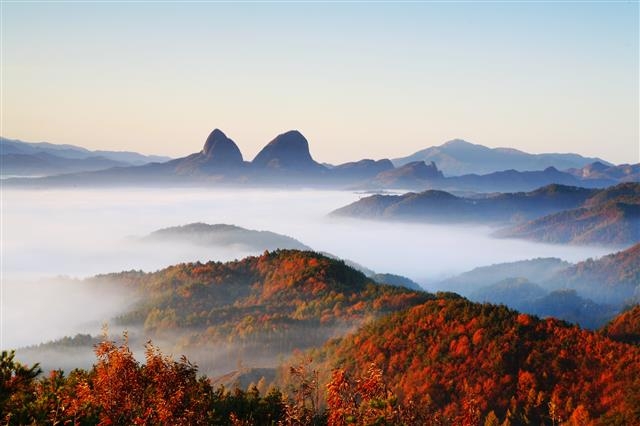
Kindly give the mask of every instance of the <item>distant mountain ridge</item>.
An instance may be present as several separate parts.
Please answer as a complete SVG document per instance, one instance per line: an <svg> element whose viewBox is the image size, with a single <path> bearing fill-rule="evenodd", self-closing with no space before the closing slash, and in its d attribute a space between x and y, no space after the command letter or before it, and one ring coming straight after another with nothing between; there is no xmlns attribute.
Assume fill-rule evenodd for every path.
<svg viewBox="0 0 640 426"><path fill-rule="evenodd" d="M94 156L82 158L73 158L61 157L45 152L38 152L34 154L23 154L13 153L0 155L1 173L4 176L39 176L89 171L96 171L114 167L121 167L128 166L131 164L125 162L117 161L101 156Z"/></svg>
<svg viewBox="0 0 640 426"><path fill-rule="evenodd" d="M517 278L524 279L531 282L544 282L550 279L557 273L571 266L570 263L557 258L537 258L533 259L482 266L472 269L472 270L444 280L436 284L431 290L448 291L452 291L466 296L483 287L510 279Z"/></svg>
<svg viewBox="0 0 640 426"><path fill-rule="evenodd" d="M639 180L634 174L613 175L606 175L590 178L582 178L567 171L561 171L554 167L548 167L543 170L520 171L512 168L506 170L496 171L485 174L467 174L456 176L446 176L433 161L428 165L423 161L415 161L379 174L359 186L364 189L378 189L419 190L432 189L459 192L506 192L529 191L542 186L553 184L598 188L609 186L624 181L632 181Z"/></svg>
<svg viewBox="0 0 640 426"><path fill-rule="evenodd" d="M507 278L497 283L481 287L469 294L469 299L473 301L504 305L521 312L545 318L551 317L577 324L584 328L595 329L600 327L618 313L618 308L612 305L597 303L590 299L580 296L575 289L559 289L550 291L535 283L523 278Z"/></svg>
<svg viewBox="0 0 640 426"><path fill-rule="evenodd" d="M429 190L418 193L411 192L400 195L371 195L331 212L330 216L338 216L384 220L417 221L433 223L486 223L511 227L494 231L494 236L504 238L521 238L552 243L630 245L640 241L640 183L628 182L601 189L592 189L554 184L541 187L534 191L493 194L470 197L460 197L444 191Z"/></svg>
<svg viewBox="0 0 640 426"><path fill-rule="evenodd" d="M124 151L114 151L96 150L92 151L82 147L65 144L55 144L44 142L32 143L0 137L0 157L3 165L2 170L2 175L35 175L69 173L88 171L95 171L112 167L127 166L137 166L155 162L164 162L169 161L170 157L154 155L145 155L134 152Z"/></svg>
<svg viewBox="0 0 640 426"><path fill-rule="evenodd" d="M137 166L119 164L108 169L64 174L59 176L28 180L13 179L7 180L7 185L32 186L82 186L142 185L146 186L187 185L252 186L256 187L275 186L287 186L369 190L401 189L418 190L433 189L462 192L499 192L529 191L542 186L555 183L566 185L598 188L612 185L621 181L640 179L633 165L623 167L619 170L614 167L607 173L585 177L574 169L570 172L563 172L552 166L547 167L543 170L516 170L518 163L502 162L491 173L450 176L443 167L446 161L415 161L396 168L389 159L376 160L366 159L333 166L320 164L311 155L307 139L297 130L287 131L277 136L264 147L252 161L246 161L237 145L219 129L214 129L206 140L202 150L184 157L164 162L153 162ZM469 144L457 141L445 145L471 159L475 156L465 150ZM570 164L584 166L585 162L581 160ZM580 156L566 154L571 158ZM46 173L31 173L38 176Z"/></svg>
<svg viewBox="0 0 640 426"><path fill-rule="evenodd" d="M458 190L484 192L493 192L497 191L504 192L527 191L543 186L553 184L558 184L568 186L576 186L594 188L605 187L617 183L615 180L601 179L584 181L570 174L559 170L554 167L548 167L543 170L523 171L519 171L512 169L494 172L482 175L471 174L451 177L444 179L443 182L437 184L437 188L445 190Z"/></svg>
<svg viewBox="0 0 640 426"><path fill-rule="evenodd" d="M350 162L335 166L330 169L332 175L338 178L344 178L356 180L361 179L371 179L384 172L395 169L392 163L390 160L386 159L376 161L371 159L364 159L354 162Z"/></svg>
<svg viewBox="0 0 640 426"><path fill-rule="evenodd" d="M622 182L640 181L640 164L625 164L614 166L602 163L602 162L597 161L580 168L576 168L568 169L567 171L575 176L585 180L600 179L618 180Z"/></svg>
<svg viewBox="0 0 640 426"><path fill-rule="evenodd" d="M523 307L525 308L534 300L546 296L547 292L540 286L532 282L525 278L518 278L517 277L504 279L494 284L478 288L470 293L469 299L481 303L485 303L502 304L526 313L534 313L532 312L523 311Z"/></svg>
<svg viewBox="0 0 640 426"><path fill-rule="evenodd" d="M626 305L640 303L640 243L627 249L595 259L589 259L573 264L553 258L534 259L480 267L431 285L429 289L433 291L453 291L479 302L501 303L523 312L543 316L553 316L557 318L578 323L583 326L594 328L604 324Z"/></svg>
<svg viewBox="0 0 640 426"><path fill-rule="evenodd" d="M503 237L522 238L544 242L556 243L587 244L608 244L629 245L640 241L640 184L630 182L621 184L600 191L577 208L547 215L513 227L499 231L496 235Z"/></svg>
<svg viewBox="0 0 640 426"><path fill-rule="evenodd" d="M559 185L546 186L530 192L524 192L497 194L477 198L459 197L444 191L430 190L419 193L412 192L401 195L374 195L364 198L330 213L334 216L343 216L380 219L409 220L416 220L447 223L456 222L485 222L504 223L521 221L525 218L535 218L545 214L579 206L591 197L597 194L598 190Z"/></svg>
<svg viewBox="0 0 640 426"><path fill-rule="evenodd" d="M412 187L416 185L416 182L422 182L426 183L432 180L438 180L445 177L434 162L427 164L423 161L415 161L396 168L381 172L374 177L373 182L374 186L387 187Z"/></svg>
<svg viewBox="0 0 640 426"><path fill-rule="evenodd" d="M551 287L575 289L583 295L595 300L618 305L635 301L640 303L640 242L627 249L607 255L597 259L587 259L558 272L544 284Z"/></svg>
<svg viewBox="0 0 640 426"><path fill-rule="evenodd" d="M435 162L446 175L453 176L468 174L486 174L507 169L514 169L520 171L542 170L552 166L559 169L579 168L596 161L603 164L612 165L598 158L589 158L574 154L560 154L554 153L532 154L511 148L489 148L485 146L471 143L460 139L455 139L438 146L433 146L416 152L408 156L392 159L394 165L401 166L414 161Z"/></svg>

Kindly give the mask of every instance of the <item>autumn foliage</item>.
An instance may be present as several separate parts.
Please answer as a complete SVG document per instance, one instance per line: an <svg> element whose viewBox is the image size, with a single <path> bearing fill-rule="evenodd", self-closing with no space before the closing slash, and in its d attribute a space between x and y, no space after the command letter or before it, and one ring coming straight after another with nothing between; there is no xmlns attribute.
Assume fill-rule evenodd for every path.
<svg viewBox="0 0 640 426"><path fill-rule="evenodd" d="M328 425L337 426L353 424L354 425L423 425L437 417L430 415L424 407L418 407L410 401L405 404L399 404L398 398L391 390L385 381L382 370L374 364L370 364L363 377L353 378L343 369L335 369L327 388Z"/></svg>
<svg viewBox="0 0 640 426"><path fill-rule="evenodd" d="M614 318L606 326L602 328L601 333L614 340L633 344L640 345L640 305L635 305Z"/></svg>
<svg viewBox="0 0 640 426"><path fill-rule="evenodd" d="M541 320L500 306L473 303L453 293L430 294L375 284L344 264L310 252L281 251L235 262L179 265L151 274L132 272L119 274L116 278L145 292L149 299L124 319L157 332L190 328L205 331L196 336L204 342L230 333L228 338L248 341L263 332L302 347L321 343L322 332L313 333L327 324L365 324L356 332L305 352L284 370L288 378L279 377L283 391L250 386L247 390L212 387L210 379L198 375L198 369L184 357L175 361L148 342L142 363L134 356L126 336L121 345L105 339L95 346L96 362L91 370L53 371L43 377L38 366L25 366L16 361L13 353L3 352L0 358L0 420L1 424L104 425L136 424L199 425L416 425L640 425L640 347L611 340L637 323L637 308L613 321L603 332L590 332L554 319Z"/></svg>
<svg viewBox="0 0 640 426"><path fill-rule="evenodd" d="M335 398L330 396L330 406L337 404L347 416L353 416L357 407L342 390L356 386L344 384L341 374L365 378L372 363L379 367L385 383L401 405L412 403L443 424L477 424L473 419L484 420L491 417L514 424L559 424L577 419L599 419L602 424L638 424L640 417L640 350L636 347L614 342L596 333L589 332L552 319L542 320L499 306L475 304L461 298L450 295L402 312L390 315L364 327L356 334L328 344L325 348L325 368L336 366L342 369L332 379Z"/></svg>
<svg viewBox="0 0 640 426"><path fill-rule="evenodd" d="M246 392L239 389L230 391L222 387L214 390L207 377L197 377L197 368L184 358L176 361L164 355L150 343L146 346L145 363L138 363L125 340L120 346L106 339L95 348L97 362L91 370L74 370L67 376L60 371L51 371L48 376L36 379L41 370L36 366L29 368L15 361L12 353L3 352L0 362L1 383L0 402L1 424L18 425L28 424L73 425L175 425L224 424L275 424L284 417L287 400L280 392L274 389L263 397L254 386Z"/></svg>
<svg viewBox="0 0 640 426"><path fill-rule="evenodd" d="M291 250L281 250L230 262L185 263L151 273L133 271L99 276L90 280L93 285L122 285L140 294L140 302L116 319L116 325L131 329L143 329L143 334L154 341L171 340L176 345L170 348L174 353L234 352L245 361L251 362L255 357L285 357L297 349L302 350L322 345L327 339L356 328L365 322L385 314L417 305L433 297L429 294L398 287L377 284L360 272L349 267L342 262L316 253ZM220 367L221 360L199 357L198 361L202 370L218 375L235 366L234 361Z"/></svg>

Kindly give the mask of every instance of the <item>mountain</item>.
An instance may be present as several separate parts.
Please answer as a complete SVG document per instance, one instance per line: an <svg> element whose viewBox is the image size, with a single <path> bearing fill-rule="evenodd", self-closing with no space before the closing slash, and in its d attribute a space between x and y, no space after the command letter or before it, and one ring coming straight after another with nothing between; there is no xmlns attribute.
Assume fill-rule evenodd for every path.
<svg viewBox="0 0 640 426"><path fill-rule="evenodd" d="M355 181L359 180L370 179L383 172L394 169L394 167L390 160L386 159L376 161L369 159L364 159L359 161L344 163L330 168L330 175L335 178L341 180L350 180Z"/></svg>
<svg viewBox="0 0 640 426"><path fill-rule="evenodd" d="M597 329L614 317L620 311L611 305L597 303L592 300L580 296L575 289L559 289L542 296L531 300L519 310L522 312L542 317L556 318L576 324L588 329Z"/></svg>
<svg viewBox="0 0 640 426"><path fill-rule="evenodd" d="M192 223L185 225L166 228L155 231L142 239L149 243L165 242L186 242L203 246L214 246L223 247L230 246L239 247L248 251L258 251L284 249L311 250L310 248L294 238L268 231L259 231L247 229L233 225L219 224Z"/></svg>
<svg viewBox="0 0 640 426"><path fill-rule="evenodd" d="M75 173L37 179L9 179L5 182L10 185L29 186L53 185L58 186L96 185L100 186L127 185L205 185L215 184L223 186L251 185L255 186L276 185L335 185L337 181L331 179L329 169L315 162L310 155L308 142L299 131L290 131L279 135L263 148L252 162L245 162L237 145L219 129L214 129L208 137L201 151L184 157L161 163L152 163L139 166L127 166L92 172Z"/></svg>
<svg viewBox="0 0 640 426"><path fill-rule="evenodd" d="M279 171L290 171L317 173L328 170L325 167L313 160L310 154L308 141L298 130L292 130L279 135L266 145L256 156L251 163L253 167L274 172Z"/></svg>
<svg viewBox="0 0 640 426"><path fill-rule="evenodd" d="M558 185L551 185L529 192L497 194L474 198L457 197L445 191L429 190L419 193L412 192L402 195L375 195L363 198L351 204L333 211L330 215L380 219L407 220L451 223L456 222L468 222L501 223L516 222L573 207L578 207L597 192L596 190Z"/></svg>
<svg viewBox="0 0 640 426"><path fill-rule="evenodd" d="M640 183L624 183L606 189L599 192L585 201L582 207L552 214L497 232L496 236L511 238L521 238L551 243L594 244L606 244L629 245L640 241Z"/></svg>
<svg viewBox="0 0 640 426"><path fill-rule="evenodd" d="M566 186L575 186L593 188L600 188L619 183L614 180L581 180L568 173L560 171L554 167L550 167L540 171L517 171L512 169L500 171L482 175L474 175L476 174L448 177L438 182L438 188L445 190L465 191L488 192L503 192L530 191L536 188L552 184L558 184Z"/></svg>
<svg viewBox="0 0 640 426"><path fill-rule="evenodd" d="M604 303L619 305L632 298L640 298L640 243L625 250L595 259L588 259L557 272L542 285L548 288L569 288L577 290L582 296Z"/></svg>
<svg viewBox="0 0 640 426"><path fill-rule="evenodd" d="M419 193L410 192L402 195L371 195L334 211L330 215L385 220L402 220L438 223L476 223L511 224L510 228L495 231L494 236L505 238L522 238L555 243L630 245L640 241L640 183L623 183L603 189L590 189L553 184L528 192L507 193L468 197L459 197L445 191L429 190Z"/></svg>
<svg viewBox="0 0 640 426"><path fill-rule="evenodd" d="M274 366L279 355L288 354L294 349L303 349L323 344L328 338L339 336L375 317L424 302L432 296L427 293L413 291L405 288L378 284L342 262L311 252L279 250L241 260L224 263L214 262L181 264L151 273L133 271L98 276L87 281L99 285L123 286L140 294L141 298L138 304L117 318L117 325L132 330L144 330L145 339L151 338L156 342L168 341L172 352L188 353L204 369L224 373L237 368L237 358L254 366Z"/></svg>
<svg viewBox="0 0 640 426"><path fill-rule="evenodd" d="M640 305L636 305L629 308L614 318L600 330L602 334L614 340L631 344L640 345Z"/></svg>
<svg viewBox="0 0 640 426"><path fill-rule="evenodd" d="M250 164L243 161L241 152L235 143L219 129L214 129L207 138L201 151L187 156L160 163L151 163L139 166L127 166L95 171L54 176L38 179L23 180L19 179L8 179L5 183L23 186L42 185L66 186L89 185L103 186L124 185L147 185L151 186L209 184L214 182L220 185L231 185L246 181L251 174Z"/></svg>
<svg viewBox="0 0 640 426"><path fill-rule="evenodd" d="M379 380L397 399L396 404L409 407L411 413L438 424L560 424L571 419L570 424L591 424L591 419L597 419L598 424L636 424L640 408L640 348L613 341L597 333L586 331L554 319L543 320L500 306L473 303L453 295L443 295L421 305L383 317L352 334L328 343L317 358L320 362L319 370L334 369L333 378L329 386L330 392L336 392L337 379L344 377L362 378L369 377L372 366L380 369ZM331 394L332 409L347 403Z"/></svg>
<svg viewBox="0 0 640 426"><path fill-rule="evenodd" d="M470 300L478 302L486 302L496 304L502 304L521 311L534 300L538 299L547 295L547 291L538 285L525 278L506 278L494 284L479 288L471 292L469 296Z"/></svg>
<svg viewBox="0 0 640 426"><path fill-rule="evenodd" d="M589 198L583 205L588 208L595 207L612 202L617 202L627 204L640 204L640 183L628 182L630 183L622 183L597 192L594 196Z"/></svg>
<svg viewBox="0 0 640 426"><path fill-rule="evenodd" d="M219 129L214 129L207 138L201 152L192 154L186 157L168 163L175 167L175 173L181 175L205 174L204 175L226 172L243 167L244 163L242 155L237 145Z"/></svg>
<svg viewBox="0 0 640 426"><path fill-rule="evenodd" d="M170 227L157 230L146 236L141 238L140 241L152 244L165 243L169 244L182 243L193 244L204 247L217 247L238 249L248 252L260 252L282 249L311 251L312 248L295 239L288 236L268 231L262 231L252 230L233 225L219 224L192 223L186 225ZM403 276L387 273L378 273L362 265L347 259L342 259L330 253L322 252L320 254L334 260L342 262L347 266L362 273L376 283L404 287L412 290L423 291L422 287L410 279Z"/></svg>
<svg viewBox="0 0 640 426"><path fill-rule="evenodd" d="M544 282L552 278L557 273L571 266L571 264L558 258L538 258L527 260L497 264L486 266L478 267L469 271L442 281L432 286L432 290L456 292L470 297L476 290L505 280L512 279L517 277L532 282ZM473 300L480 300L476 298Z"/></svg>
<svg viewBox="0 0 640 426"><path fill-rule="evenodd" d="M111 328L128 330L131 345L140 350L146 341L151 339L173 353L188 353L207 373L224 374L239 367L238 362L251 366L275 368L279 358L290 355L291 351L321 345L329 338L339 336L380 315L418 304L432 296L408 279L397 275L383 274L370 278L342 261L309 251L278 250L264 251L262 255L224 263L216 262L179 264L156 272L129 271L101 275L84 280L83 285L96 291L124 293L129 302L115 318L109 319ZM160 241L171 243L188 241L204 245L242 242L245 237L248 245L263 241L278 245L297 241L277 234L247 230L227 225L190 224L186 226L163 229L144 238L155 245ZM26 362L42 362L46 369L90 367L92 347L97 338L84 334L18 350L19 357Z"/></svg>
<svg viewBox="0 0 640 426"><path fill-rule="evenodd" d="M32 143L0 137L0 155L2 159L3 169L2 174L25 175L36 175L66 173L97 170L101 167L105 168L119 166L141 165L153 162L164 162L171 159L167 156L145 155L133 152L123 151L107 151L101 150L91 151L78 146L63 144L53 144L44 142Z"/></svg>
<svg viewBox="0 0 640 426"><path fill-rule="evenodd" d="M94 156L82 158L71 158L61 157L45 152L40 152L33 154L20 154L16 153L0 155L1 172L3 176L38 176L100 170L115 167L128 166L128 163L117 161L100 156Z"/></svg>
<svg viewBox="0 0 640 426"><path fill-rule="evenodd" d="M507 278L497 283L476 289L469 296L470 301L485 302L495 304L502 304L524 313L544 317L551 317L577 324L584 328L595 329L600 327L617 314L618 310L612 306L600 304L582 297L574 290L557 290L549 292L539 285L531 282L524 278Z"/></svg>
<svg viewBox="0 0 640 426"><path fill-rule="evenodd" d="M600 188L616 184L620 181L616 178L582 179L570 173L561 171L553 167L549 167L543 170L529 171L520 171L512 169L493 172L486 174L468 174L457 176L445 176L439 164L431 161L428 166L424 161L418 161L405 164L396 168L380 173L368 181L361 184L362 189L407 189L416 190L435 189L456 192L506 192L529 191L539 187L554 184L559 184L567 186L577 186L593 188Z"/></svg>
<svg viewBox="0 0 640 426"><path fill-rule="evenodd" d="M439 146L435 146L418 151L406 157L397 158L392 160L395 166L401 166L414 161L435 162L446 176L455 176L467 174L485 174L510 169L522 171L542 170L552 166L558 169L580 168L590 163L597 161L605 164L609 164L597 158L588 158L575 154L532 154L509 148L490 148L458 139L454 139Z"/></svg>
<svg viewBox="0 0 640 426"><path fill-rule="evenodd" d="M583 180L594 180L601 179L616 180L622 182L640 182L640 163L634 164L611 165L596 161L581 168L571 168L566 171Z"/></svg>
<svg viewBox="0 0 640 426"><path fill-rule="evenodd" d="M31 186L58 186L171 185L268 186L305 186L376 190L387 189L409 189L419 191L427 189L460 192L530 191L541 186L553 184L599 188L611 185L634 176L633 166L596 177L582 178L579 173L562 172L551 166L543 170L526 171L504 170L511 163L501 163L500 170L485 174L468 174L460 176L449 176L443 162L437 159L413 161L395 168L390 160L375 160L366 159L334 166L323 166L311 157L308 140L296 129L280 134L265 146L251 162L245 162L237 145L220 130L215 128L206 140L202 150L182 158L161 162L159 157L141 158L138 154L97 151L93 153L126 164L111 164L111 169L92 171L96 168L55 170L64 175L34 179L7 179L6 185ZM448 150L472 161L476 151L485 152L486 148L459 141L446 144ZM69 146L61 146L51 155L86 157L89 151ZM36 149L8 142L2 144L7 154L31 155L22 151ZM34 171L40 164L34 161L30 170L29 175L41 175L46 173ZM44 149L54 149L48 144L37 144ZM572 154L566 154L567 158L583 158ZM468 153L468 145L475 147Z"/></svg>
<svg viewBox="0 0 640 426"><path fill-rule="evenodd" d="M443 178L443 175L434 162L427 165L424 161L415 161L396 168L387 170L381 172L375 176L372 182L373 186L387 187L415 187L416 185L427 186L431 181Z"/></svg>
<svg viewBox="0 0 640 426"><path fill-rule="evenodd" d="M569 289L576 290L579 297L592 300L601 305L612 305L618 309L628 301L640 300L640 244L636 244L628 249L596 259L589 259L573 264L554 258L542 258L483 266L428 286L431 291L454 291L478 301L489 301L493 303L506 303L505 299L500 299L500 292L517 289L520 284L527 292L535 290L531 283L542 288L546 292ZM510 306L520 309L526 309L524 304L507 303ZM519 296L514 299L525 299Z"/></svg>
<svg viewBox="0 0 640 426"><path fill-rule="evenodd" d="M627 245L640 241L640 204L608 203L608 204L590 208L580 208L549 215L497 233L496 236L511 238L520 238L550 243L569 244L608 244Z"/></svg>
<svg viewBox="0 0 640 426"><path fill-rule="evenodd" d="M178 362L150 342L145 347L144 363L138 360L126 335L122 344L103 338L95 347L96 358L91 368L41 375L39 366L16 361L13 352L0 353L5 378L0 410L8 424L173 424L178 425L204 424L387 425L550 425L636 424L640 407L640 348L554 320L542 320L497 306L474 304L452 294L442 294L425 302L375 320L353 334L329 342L321 348L299 355L278 369L243 367L241 361L234 371L218 377L201 377L197 366L183 355ZM91 341L91 336L77 336L68 343ZM267 387L269 382L277 380L284 391ZM242 388L214 387L222 383Z"/></svg>
<svg viewBox="0 0 640 426"><path fill-rule="evenodd" d="M0 137L0 149L2 155L15 154L19 154L28 155L32 154L45 153L63 158L80 159L92 156L91 152L84 148L72 145L64 144L54 144L45 142L33 143L16 140Z"/></svg>
<svg viewBox="0 0 640 426"><path fill-rule="evenodd" d="M390 285L404 287L413 290L419 291L423 291L423 288L419 284L412 280L406 277L394 274L386 273L377 273L370 276L371 279L377 283Z"/></svg>

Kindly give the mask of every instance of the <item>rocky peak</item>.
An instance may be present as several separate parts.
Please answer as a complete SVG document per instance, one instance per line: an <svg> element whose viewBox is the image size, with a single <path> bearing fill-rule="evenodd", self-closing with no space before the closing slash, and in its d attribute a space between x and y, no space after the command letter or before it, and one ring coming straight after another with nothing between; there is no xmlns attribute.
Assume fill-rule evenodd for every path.
<svg viewBox="0 0 640 426"><path fill-rule="evenodd" d="M252 163L257 166L278 169L305 169L322 167L312 159L309 150L309 144L305 137L297 130L293 130L279 135L265 146L254 159Z"/></svg>
<svg viewBox="0 0 640 426"><path fill-rule="evenodd" d="M222 165L230 165L242 163L243 161L242 155L237 145L220 130L215 128L208 137L201 153L210 162Z"/></svg>
<svg viewBox="0 0 640 426"><path fill-rule="evenodd" d="M442 172L437 168L436 164L432 160L428 165L423 161L417 161L415 162L411 162L400 168L404 170L403 174L407 175L411 175L417 178L423 179L438 178L443 177Z"/></svg>

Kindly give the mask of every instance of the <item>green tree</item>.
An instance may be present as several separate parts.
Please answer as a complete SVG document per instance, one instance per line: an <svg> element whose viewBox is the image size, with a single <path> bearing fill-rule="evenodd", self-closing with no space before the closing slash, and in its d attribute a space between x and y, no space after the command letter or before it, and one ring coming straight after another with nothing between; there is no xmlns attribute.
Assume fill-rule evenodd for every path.
<svg viewBox="0 0 640 426"><path fill-rule="evenodd" d="M38 364L29 367L15 361L15 351L2 351L0 355L0 413L2 413L4 423L12 424L24 424L32 422L32 407L35 400L36 378L42 371Z"/></svg>

